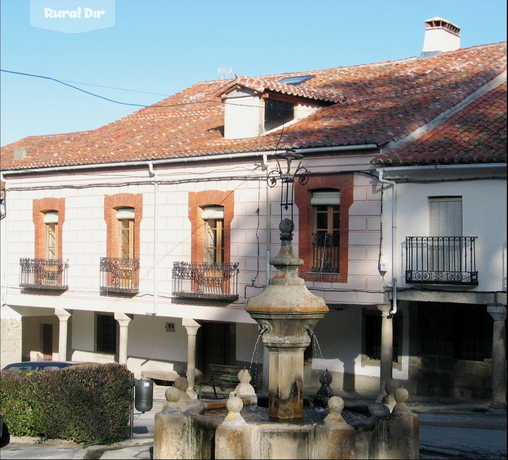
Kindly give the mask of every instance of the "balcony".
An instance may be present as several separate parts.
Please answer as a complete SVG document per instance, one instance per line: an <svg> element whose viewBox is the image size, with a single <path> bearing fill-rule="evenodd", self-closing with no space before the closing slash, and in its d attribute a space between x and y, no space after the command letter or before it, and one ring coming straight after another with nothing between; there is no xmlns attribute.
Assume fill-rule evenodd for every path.
<svg viewBox="0 0 508 460"><path fill-rule="evenodd" d="M239 272L238 263L200 263L174 262L172 271L173 287L173 296L177 298L188 299L203 299L232 302L238 299L238 274Z"/></svg>
<svg viewBox="0 0 508 460"><path fill-rule="evenodd" d="M100 261L101 282L100 289L102 294L106 295L110 293L125 294L136 294L139 290L139 259L118 258L102 257Z"/></svg>
<svg viewBox="0 0 508 460"><path fill-rule="evenodd" d="M312 265L311 272L318 273L339 273L339 236L338 232L331 233L321 232L313 234L312 251Z"/></svg>
<svg viewBox="0 0 508 460"><path fill-rule="evenodd" d="M450 236L428 237L406 237L405 247L406 251L406 284L436 284L459 285L478 285L478 273L476 269L475 244L477 237L462 237Z"/></svg>
<svg viewBox="0 0 508 460"><path fill-rule="evenodd" d="M67 260L57 259L42 259L20 258L20 287L24 288L33 289L64 290L68 290L68 284L67 280L68 274L68 264Z"/></svg>

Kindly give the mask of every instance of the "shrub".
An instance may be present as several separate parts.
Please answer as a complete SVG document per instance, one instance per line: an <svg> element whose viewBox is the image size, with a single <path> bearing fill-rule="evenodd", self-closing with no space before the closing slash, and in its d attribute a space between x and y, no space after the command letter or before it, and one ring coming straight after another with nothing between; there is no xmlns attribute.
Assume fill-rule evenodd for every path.
<svg viewBox="0 0 508 460"><path fill-rule="evenodd" d="M88 445L107 444L123 440L128 433L134 381L132 373L123 365L113 364L89 364L69 367L57 371L45 372L40 371L28 372L0 372L0 410L12 436L33 436L45 439L64 439Z"/></svg>

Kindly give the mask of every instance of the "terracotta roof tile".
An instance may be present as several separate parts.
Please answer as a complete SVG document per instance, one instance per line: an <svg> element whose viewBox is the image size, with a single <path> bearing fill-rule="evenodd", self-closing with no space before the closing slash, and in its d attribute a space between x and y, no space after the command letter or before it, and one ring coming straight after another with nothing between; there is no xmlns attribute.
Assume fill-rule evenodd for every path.
<svg viewBox="0 0 508 460"><path fill-rule="evenodd" d="M2 148L2 169L39 168L64 165L79 165L204 156L230 153L292 148L325 147L371 144L382 146L406 136L456 104L501 73L506 69L506 43L498 43L443 53L430 59L410 58L398 61L256 77L240 77L239 81L264 91L273 91L305 98L333 102L319 109L307 117L285 127L281 137L281 129L258 137L241 139L223 139L224 107L220 95L238 80L200 82L156 104L139 110L128 116L91 131L50 136L28 137ZM299 85L279 83L280 78L311 73L314 77ZM13 147L26 147L26 156L14 161ZM493 138L481 131L478 141Z"/></svg>
<svg viewBox="0 0 508 460"><path fill-rule="evenodd" d="M407 145L397 148L374 159L374 163L390 166L401 165L444 164L507 162L507 86L506 81L488 92L457 112L433 129Z"/></svg>
<svg viewBox="0 0 508 460"><path fill-rule="evenodd" d="M253 78L245 77L239 77L229 84L217 94L221 96L237 86L249 88L260 93L268 91L315 100L330 102L341 102L345 100L345 96L338 88L322 90L306 87L304 83L300 85L295 85L278 82L282 77L279 76L275 78L263 78L257 77Z"/></svg>

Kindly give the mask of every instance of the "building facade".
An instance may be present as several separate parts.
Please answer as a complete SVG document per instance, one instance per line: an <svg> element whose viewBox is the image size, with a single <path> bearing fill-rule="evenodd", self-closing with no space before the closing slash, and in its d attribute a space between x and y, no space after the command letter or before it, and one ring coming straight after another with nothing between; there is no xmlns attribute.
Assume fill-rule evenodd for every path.
<svg viewBox="0 0 508 460"><path fill-rule="evenodd" d="M5 185L5 216L2 220L2 365L22 359L62 359L125 363L136 375L170 381L185 374L193 386L206 372L208 364L254 365L261 375L266 356L258 347L258 327L244 309L247 300L260 292L275 273L269 263L280 247L278 223L291 212L295 225L294 248L304 262L298 273L311 292L324 298L331 311L316 325L314 346L305 353L308 391L319 387L318 374L327 368L332 374L335 391L381 393L387 379L394 378L424 394L490 396L492 381L488 353L477 354L475 342L457 346L473 348L474 374L485 374L472 389L453 379L439 386L431 384L449 364L424 349L433 324L445 307L450 314L435 334L442 347L448 337L447 321L475 324L476 310L466 321L460 314L479 304L482 311L506 311L506 236L506 209L500 196L506 185L506 149L500 140L506 131L506 110L487 101L480 114L492 109L501 112L495 156L463 163L482 165L433 170L420 161L395 162L411 146L417 146L423 132L433 132L449 117L496 88L505 89L506 45L502 43L464 49L426 50L419 56L398 61L304 72L198 83L163 101L96 130L62 135L29 137L2 148L2 180ZM478 284L423 288L402 277L408 269L403 260L408 251L407 237L437 236L475 237ZM434 227L433 213L458 211L463 211L459 227ZM281 196L281 176L296 171L293 195ZM481 229L476 212L483 209L492 224ZM443 22L428 20L428 32L443 32ZM455 156L455 152L444 147L438 157ZM469 144L483 141L478 132ZM446 254L462 252L463 246Z"/></svg>

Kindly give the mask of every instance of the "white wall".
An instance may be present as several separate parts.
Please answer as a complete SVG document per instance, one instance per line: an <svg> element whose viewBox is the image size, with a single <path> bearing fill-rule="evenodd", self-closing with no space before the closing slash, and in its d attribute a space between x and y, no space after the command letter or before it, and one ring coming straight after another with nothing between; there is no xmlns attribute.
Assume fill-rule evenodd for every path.
<svg viewBox="0 0 508 460"><path fill-rule="evenodd" d="M462 196L463 210L463 236L477 236L476 245L476 256L479 284L474 290L481 291L499 291L506 290L506 259L506 184L505 179L489 180L485 180L424 183L401 183L396 185L397 201L397 211L396 272L399 287L411 287L405 284L404 265L402 246L406 236L429 236L429 197L446 196ZM391 248L391 220L393 187L387 187L385 193L383 223L384 232L383 259L390 262ZM391 267L385 278L391 282Z"/></svg>
<svg viewBox="0 0 508 460"><path fill-rule="evenodd" d="M280 246L279 219L279 190L268 187L260 158L257 163L238 162L210 167L191 163L179 168L156 168L158 210L154 213L155 187L146 167L135 171L97 172L90 174L75 171L57 176L39 176L28 181L15 178L9 181L9 188L24 188L19 191L8 191L9 210L5 223L8 230L8 253L6 259L7 304L18 310L29 306L33 310L52 308L64 309L72 313L72 327L71 360L111 362L115 356L95 353L94 312L121 312L134 315L129 325L128 365L137 374L155 363L170 370L187 360L187 335L181 324L182 317L202 320L232 322L237 323L237 360L250 362L257 337L257 325L244 309L247 298L258 294L275 271L266 261L278 253ZM240 263L239 301L227 306L183 304L172 298L172 271L173 261L191 261L191 224L188 211L188 193L214 189L233 193L235 206L231 230L231 259ZM331 304L375 305L383 301L382 287L377 267L380 227L379 223L380 201L379 188L369 176L355 175L354 202L350 210L350 231L349 278L347 283L310 283L308 288ZM141 221L140 292L132 298L101 296L99 291L100 275L99 260L106 255L106 224L104 218L104 196L117 193L143 194L143 216ZM34 227L32 215L32 200L47 197L65 198L66 213L63 228L63 254L69 261L69 290L49 299L47 293L23 294L19 288L19 259L23 257L34 258ZM346 363L355 362L352 350L358 350L361 333L361 322L354 314L343 328L343 340L328 346L344 355L344 362L334 357L333 367L338 369ZM351 155L337 158L309 158L305 165L313 172L346 171L368 166L369 157ZM165 332L165 322L175 322L175 333ZM292 241L298 253L298 226ZM335 338L337 333L325 328L326 333ZM262 362L264 351L254 361ZM294 219L298 223L298 208Z"/></svg>

